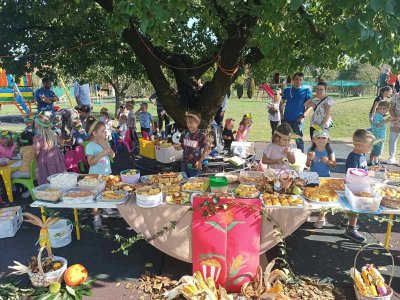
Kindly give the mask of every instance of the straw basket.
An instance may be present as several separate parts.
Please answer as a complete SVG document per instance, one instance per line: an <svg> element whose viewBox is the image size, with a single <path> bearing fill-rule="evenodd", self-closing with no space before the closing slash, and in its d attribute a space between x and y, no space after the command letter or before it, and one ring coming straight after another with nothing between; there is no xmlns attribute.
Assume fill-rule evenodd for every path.
<svg viewBox="0 0 400 300"><path fill-rule="evenodd" d="M368 247L373 246L377 246L382 248L389 253L390 256L392 261L392 269L390 278L388 284L384 283L388 291L388 295L375 297L362 295L357 289L355 285L354 286L356 297L357 300L390 300L393 294L393 290L390 286L394 275L394 259L391 253L385 248L378 244L371 243L363 246L357 253L354 260L354 269L356 269L356 264L358 256L358 255Z"/></svg>
<svg viewBox="0 0 400 300"><path fill-rule="evenodd" d="M36 287L46 287L50 285L51 283L56 282L62 282L63 276L64 273L67 268L67 261L66 259L62 257L54 256L52 257L52 261L61 261L63 265L60 269L53 271L45 273L44 273L42 265L42 253L44 249L44 247L39 250L37 259L39 272L35 273L31 272L33 271L28 272L32 285Z"/></svg>

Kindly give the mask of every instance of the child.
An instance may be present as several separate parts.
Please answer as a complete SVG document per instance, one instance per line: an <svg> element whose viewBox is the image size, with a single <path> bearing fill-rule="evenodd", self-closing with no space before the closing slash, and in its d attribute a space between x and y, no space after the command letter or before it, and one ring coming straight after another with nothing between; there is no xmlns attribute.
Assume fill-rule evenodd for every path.
<svg viewBox="0 0 400 300"><path fill-rule="evenodd" d="M195 177L199 175L201 170L202 162L206 156L208 152L208 144L207 139L205 135L199 131L199 127L201 120L201 115L194 111L189 111L186 115L186 123L188 130L183 133L180 138L180 142L183 148L183 154L181 170L186 173L188 177Z"/></svg>
<svg viewBox="0 0 400 300"><path fill-rule="evenodd" d="M272 137L271 143L268 143L263 153L262 164L267 164L270 168L281 169L288 169L289 163L294 164L295 162L295 157L293 152L290 146L290 136L293 132L291 128L287 123L283 123L277 127L275 133Z"/></svg>
<svg viewBox="0 0 400 300"><path fill-rule="evenodd" d="M108 109L104 107L100 110L100 114L99 121L103 122L106 128L106 137L108 141L112 140L112 134L113 126L112 122L109 117L108 110Z"/></svg>
<svg viewBox="0 0 400 300"><path fill-rule="evenodd" d="M136 116L134 110L134 102L132 101L126 103L127 113L127 124L128 128L132 129L133 132L137 131L136 130Z"/></svg>
<svg viewBox="0 0 400 300"><path fill-rule="evenodd" d="M252 118L250 113L246 113L243 117L239 127L238 131L236 135L236 141L246 141L250 131L250 127L252 123Z"/></svg>
<svg viewBox="0 0 400 300"><path fill-rule="evenodd" d="M348 156L346 160L346 173L348 168L357 168L362 169L367 171L367 161L366 154L370 152L375 138L371 133L364 129L359 129L354 132L353 137L353 143L354 147L352 152ZM344 226L346 229L345 236L356 242L363 243L367 239L359 233L356 225L357 223L357 214L352 213L348 213L349 220L347 224L342 221L339 227L343 228Z"/></svg>
<svg viewBox="0 0 400 300"><path fill-rule="evenodd" d="M33 133L29 131L25 131L20 134L19 142L21 159L21 164L18 170L11 173L11 178L30 178L30 168L31 162L35 159L35 155L33 147ZM29 190L22 194L22 198L29 198L30 194Z"/></svg>
<svg viewBox="0 0 400 300"><path fill-rule="evenodd" d="M118 128L120 137L120 139L124 140L123 139L125 138L125 134L126 134L128 128L127 123L127 115L121 115L119 119L120 124Z"/></svg>
<svg viewBox="0 0 400 300"><path fill-rule="evenodd" d="M26 127L25 126L24 132L27 131L32 132L30 133L34 133L34 117L33 115L29 115L29 116L24 118L24 122Z"/></svg>
<svg viewBox="0 0 400 300"><path fill-rule="evenodd" d="M372 128L371 132L375 137L377 139L383 139L381 142L374 144L373 149L370 155L370 164L375 165L379 164L379 157L382 153L384 146L384 141L386 137L386 123L395 120L389 117L385 119L384 117L388 112L390 108L390 102L385 100L378 103L372 122Z"/></svg>
<svg viewBox="0 0 400 300"><path fill-rule="evenodd" d="M150 113L148 111L148 104L146 103L141 103L141 105L140 110L138 114L141 128L142 135L145 139L146 137L150 138L151 133L152 117Z"/></svg>
<svg viewBox="0 0 400 300"><path fill-rule="evenodd" d="M272 131L272 135L274 135L276 129L279 125L281 120L280 112L279 108L282 97L281 93L281 89L276 89L274 93L274 98L272 102L267 105L267 110L269 115L269 119Z"/></svg>
<svg viewBox="0 0 400 300"><path fill-rule="evenodd" d="M37 161L37 181L39 185L47 183L47 177L57 173L66 172L65 164L63 156L59 148L62 144L61 140L51 129L52 125L50 122L50 118L45 114L39 114L35 120L35 126L38 130L38 135L34 136L33 141L33 147Z"/></svg>
<svg viewBox="0 0 400 300"><path fill-rule="evenodd" d="M234 138L234 134L233 130L234 126L234 121L232 118L228 118L227 120L226 118L224 129L222 133L224 144L224 149L226 150L230 150L232 142L233 142Z"/></svg>
<svg viewBox="0 0 400 300"><path fill-rule="evenodd" d="M14 152L16 147L16 144L13 143L13 139L11 131L5 130L1 132L0 139L0 158L11 158L14 156Z"/></svg>
<svg viewBox="0 0 400 300"><path fill-rule="evenodd" d="M317 172L320 177L330 177L330 169L336 167L336 162L335 155L329 143L329 136L327 131L314 131L312 141L313 143L311 147L308 152L306 166L309 167L311 172ZM325 217L326 213L320 213L318 220L314 223L314 227L319 229L323 227L326 222Z"/></svg>
<svg viewBox="0 0 400 300"><path fill-rule="evenodd" d="M90 167L89 174L97 174L106 176L111 174L111 169L110 156L112 159L115 155L114 151L109 146L107 139L107 130L105 125L103 122L99 121L94 118L90 117L88 120L86 130L90 136L90 142L86 146L85 150L88 161ZM102 227L102 223L98 209L93 209L94 219L93 223L95 231Z"/></svg>
<svg viewBox="0 0 400 300"><path fill-rule="evenodd" d="M117 114L117 116L119 124L118 126L120 126L122 124L122 120L120 119L124 116L127 117L128 113L128 112L125 105L121 105ZM126 121L125 122L126 124Z"/></svg>

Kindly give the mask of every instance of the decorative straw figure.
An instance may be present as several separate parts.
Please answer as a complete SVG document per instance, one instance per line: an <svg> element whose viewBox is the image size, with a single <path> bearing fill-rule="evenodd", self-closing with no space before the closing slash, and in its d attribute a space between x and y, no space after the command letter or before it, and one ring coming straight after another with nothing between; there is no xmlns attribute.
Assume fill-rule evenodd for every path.
<svg viewBox="0 0 400 300"><path fill-rule="evenodd" d="M51 247L49 240L48 227L52 225L58 221L59 219L58 217L54 218L48 218L43 224L43 221L38 217L30 213L24 213L22 214L26 217L25 221L34 225L41 227L38 241L41 248L46 246L48 253L48 254L51 258L52 254Z"/></svg>

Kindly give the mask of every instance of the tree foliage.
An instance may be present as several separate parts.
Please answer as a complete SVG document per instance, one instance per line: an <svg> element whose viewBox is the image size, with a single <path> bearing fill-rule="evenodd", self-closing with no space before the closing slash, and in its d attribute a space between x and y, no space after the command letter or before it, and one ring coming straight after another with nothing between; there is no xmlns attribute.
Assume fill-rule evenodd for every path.
<svg viewBox="0 0 400 300"><path fill-rule="evenodd" d="M28 37L10 45L1 47L1 54L24 50L25 45L43 40L49 41L46 49L55 49L65 45L64 39L79 42L107 37L114 40L114 34L131 47L167 111L181 125L184 121L184 112L188 109L198 109L208 122L212 119L230 86L239 74L236 70L246 68L264 70L277 70L286 75L310 65L325 69L335 69L343 64L350 58L377 65L383 61L396 66L400 56L400 47L397 39L400 34L400 2L396 0L213 0L166 0L160 1L144 0L140 1L126 0L77 0L73 1L53 0L43 1L39 0L23 1L2 0L7 6L0 5L2 13L8 10L7 4L26 5L30 19L24 18L26 24L19 24L18 18L8 21L13 29L18 22L19 30ZM65 27L74 28L69 38L64 32L59 34L60 38L53 41L45 30L41 30L37 25L61 29ZM210 80L200 93L195 89L195 79L199 78L208 71ZM29 36L31 32L38 31L33 41ZM37 24L35 29L31 28L32 24Z"/></svg>

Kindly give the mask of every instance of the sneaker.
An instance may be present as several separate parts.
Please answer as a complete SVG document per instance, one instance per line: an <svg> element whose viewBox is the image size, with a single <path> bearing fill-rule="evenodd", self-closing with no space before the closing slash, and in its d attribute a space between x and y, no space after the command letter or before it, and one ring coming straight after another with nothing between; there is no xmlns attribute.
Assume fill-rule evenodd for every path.
<svg viewBox="0 0 400 300"><path fill-rule="evenodd" d="M103 209L102 210L101 216L105 218L118 217L119 215L119 213L117 209L107 208Z"/></svg>
<svg viewBox="0 0 400 300"><path fill-rule="evenodd" d="M26 191L24 193L23 192L21 196L23 196L21 197L25 199L30 197L30 192L28 191L30 190Z"/></svg>
<svg viewBox="0 0 400 300"><path fill-rule="evenodd" d="M346 229L349 225L349 221L346 219L344 220L342 220L338 225L339 228L342 229Z"/></svg>
<svg viewBox="0 0 400 300"><path fill-rule="evenodd" d="M345 236L350 239L354 241L355 242L360 243L364 243L366 240L366 238L358 232L357 228L348 226L344 235Z"/></svg>
<svg viewBox="0 0 400 300"><path fill-rule="evenodd" d="M323 228L323 226L324 226L326 222L325 219L318 219L313 225L313 227L319 229Z"/></svg>
<svg viewBox="0 0 400 300"><path fill-rule="evenodd" d="M101 229L102 229L102 225L103 227L101 219L99 215L95 215L97 216L94 216L93 226L95 231L97 231Z"/></svg>
<svg viewBox="0 0 400 300"><path fill-rule="evenodd" d="M386 162L386 164L390 165L395 164L396 164L396 159L394 157L390 157Z"/></svg>

